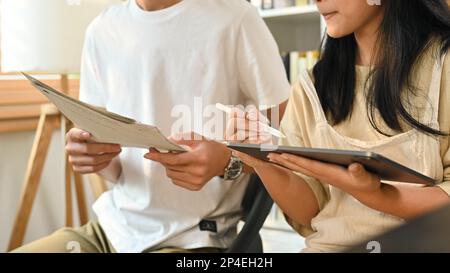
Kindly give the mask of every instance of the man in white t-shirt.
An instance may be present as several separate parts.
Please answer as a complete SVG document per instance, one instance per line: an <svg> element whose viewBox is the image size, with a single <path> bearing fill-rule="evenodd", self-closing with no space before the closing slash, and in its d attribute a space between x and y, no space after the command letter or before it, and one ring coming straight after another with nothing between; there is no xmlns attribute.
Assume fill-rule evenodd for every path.
<svg viewBox="0 0 450 273"><path fill-rule="evenodd" d="M196 114L205 106L219 102L226 105L267 105L284 107L290 89L275 41L255 8L243 0L131 0L106 10L93 21L87 30L82 64L80 100L158 127L169 136L178 117L177 106L191 111L192 131L206 135L200 128L206 120ZM27 252L40 251L63 252L68 250L67 242L78 242L82 252L135 252L180 249L184 251L209 251L226 249L236 237L242 199L249 175L243 174L228 180L221 178L230 167L231 153L225 145L209 140L183 141L193 149L172 162L159 163L145 158L154 159L146 150L92 142L89 133L73 128L67 135L67 150L75 171L83 173L97 173L114 183L114 187L99 198L93 206L99 220L78 229L64 229L17 250Z"/></svg>

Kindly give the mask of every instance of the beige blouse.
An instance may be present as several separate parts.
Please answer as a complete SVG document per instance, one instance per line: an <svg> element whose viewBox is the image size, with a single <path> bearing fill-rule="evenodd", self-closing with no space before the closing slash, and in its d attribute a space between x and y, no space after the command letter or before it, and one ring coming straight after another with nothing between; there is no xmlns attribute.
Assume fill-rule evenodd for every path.
<svg viewBox="0 0 450 273"><path fill-rule="evenodd" d="M341 251L355 244L384 232L405 222L398 218L374 211L347 194L335 189L310 177L298 174L304 178L314 193L319 204L320 211L312 222L312 230L286 219L306 240L306 252L330 252ZM281 129L287 138L280 141L280 145L314 147L317 127L316 120L313 113L314 106L307 94L300 84L296 83L293 87L291 95L285 115L281 124ZM381 140L386 137L375 130L371 125L368 118L366 106L365 84L369 74L369 68L357 66L356 101L351 118L333 128L341 135L366 142ZM427 93L430 88L436 53L436 45L429 48L419 61L413 72L413 85L426 96L419 96L413 102L418 108L411 109L411 113L420 120L420 109L427 102ZM450 55L446 55L442 70L438 115L438 122L441 131L450 132ZM444 168L442 182L438 185L450 196L450 137L443 137L439 139L440 145L440 156ZM385 131L391 132L379 117L377 121ZM393 145L387 149L395 149L395 145ZM409 129L405 124L404 126L405 131Z"/></svg>

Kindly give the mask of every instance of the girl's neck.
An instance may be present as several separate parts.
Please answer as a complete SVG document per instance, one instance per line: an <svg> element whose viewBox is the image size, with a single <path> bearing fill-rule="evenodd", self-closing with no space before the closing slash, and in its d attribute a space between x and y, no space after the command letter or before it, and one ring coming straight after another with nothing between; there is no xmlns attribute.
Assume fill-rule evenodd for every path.
<svg viewBox="0 0 450 273"><path fill-rule="evenodd" d="M373 61L376 60L375 56L377 53L378 44L379 40L379 32L380 28L383 18L383 14L381 11L378 16L374 18L367 24L363 27L354 33L357 44L357 48L356 65L367 66L373 65Z"/></svg>

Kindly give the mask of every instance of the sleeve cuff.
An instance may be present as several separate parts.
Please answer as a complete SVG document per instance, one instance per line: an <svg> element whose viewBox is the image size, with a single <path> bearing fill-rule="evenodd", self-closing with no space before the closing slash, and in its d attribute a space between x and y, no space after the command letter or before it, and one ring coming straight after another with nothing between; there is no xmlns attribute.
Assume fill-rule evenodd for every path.
<svg viewBox="0 0 450 273"><path fill-rule="evenodd" d="M447 182L444 182L440 184L439 184L436 186L440 188L446 193L450 196L450 181L445 181Z"/></svg>
<svg viewBox="0 0 450 273"><path fill-rule="evenodd" d="M294 173L297 175L303 178L313 192L317 200L319 207L320 212L322 210L329 199L329 193L326 189L327 187L320 182L313 178L304 175L300 173Z"/></svg>
<svg viewBox="0 0 450 273"><path fill-rule="evenodd" d="M326 187L321 183L315 179L304 175L299 173L295 173L304 179L313 192L318 202L319 207L319 211L322 211L329 199L329 192L327 192ZM285 214L284 215L285 219L290 226L303 237L307 237L316 232L311 228L305 226L295 222Z"/></svg>

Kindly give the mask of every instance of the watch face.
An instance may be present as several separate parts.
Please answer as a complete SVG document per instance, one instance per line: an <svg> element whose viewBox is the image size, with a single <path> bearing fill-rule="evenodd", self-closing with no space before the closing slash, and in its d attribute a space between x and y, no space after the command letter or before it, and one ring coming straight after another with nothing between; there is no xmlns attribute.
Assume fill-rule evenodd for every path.
<svg viewBox="0 0 450 273"><path fill-rule="evenodd" d="M229 166L226 171L225 178L228 180L234 180L241 175L243 167L243 164L240 159L237 158L233 156L231 159L230 165Z"/></svg>

